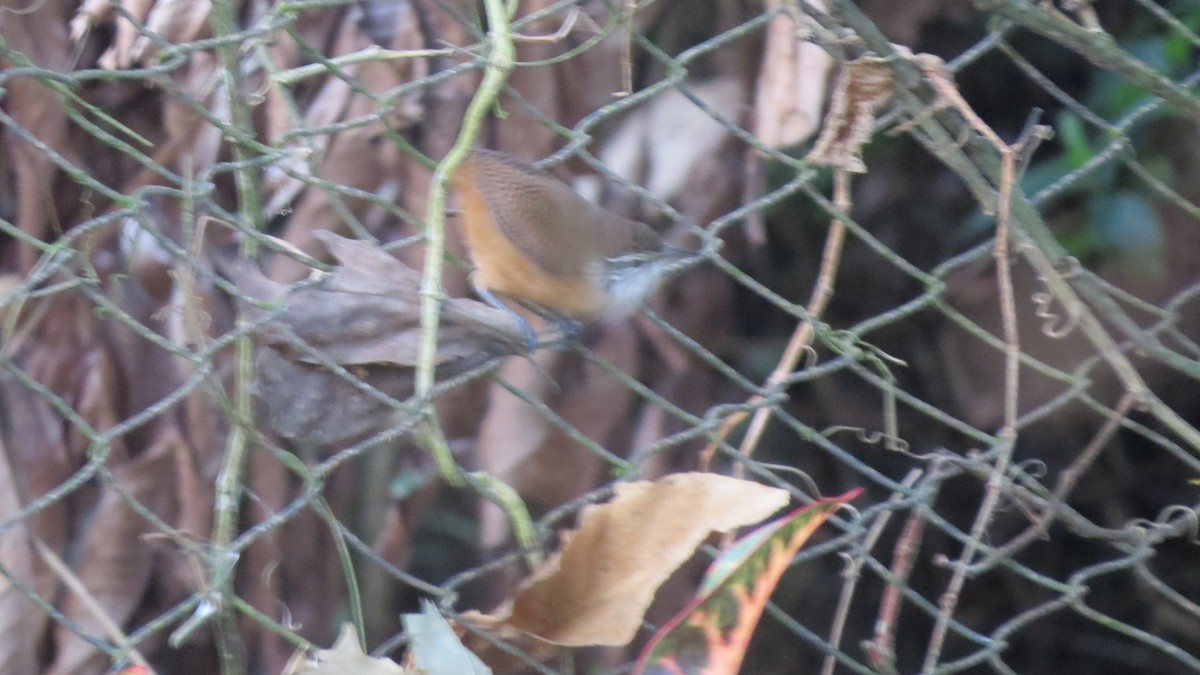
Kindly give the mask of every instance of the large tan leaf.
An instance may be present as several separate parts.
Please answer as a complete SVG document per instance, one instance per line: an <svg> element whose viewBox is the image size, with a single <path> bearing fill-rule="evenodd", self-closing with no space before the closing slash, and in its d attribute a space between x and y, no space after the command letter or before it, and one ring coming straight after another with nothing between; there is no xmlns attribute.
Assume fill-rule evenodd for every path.
<svg viewBox="0 0 1200 675"><path fill-rule="evenodd" d="M688 473L669 476L657 481L617 484L613 501L583 510L579 528L569 535L563 549L521 585L508 610L493 618L553 643L570 646L627 644L634 638L658 587L681 565L712 532L724 532L762 520L788 503L788 492L749 481L707 473Z"/></svg>
<svg viewBox="0 0 1200 675"><path fill-rule="evenodd" d="M746 650L764 609L781 576L789 567L797 551L832 513L862 492L860 488L840 496L816 502L755 530L726 551L711 567L695 599L657 634L645 648L634 669L635 675L670 673L693 675L736 675L746 654Z"/></svg>

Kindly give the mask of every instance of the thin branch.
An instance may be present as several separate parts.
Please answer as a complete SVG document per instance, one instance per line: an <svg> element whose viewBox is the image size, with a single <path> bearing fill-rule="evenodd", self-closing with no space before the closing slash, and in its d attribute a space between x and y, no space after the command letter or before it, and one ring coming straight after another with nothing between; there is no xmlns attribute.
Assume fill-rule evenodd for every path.
<svg viewBox="0 0 1200 675"><path fill-rule="evenodd" d="M843 577L846 581L841 593L830 631L829 644L835 650L839 648L855 591L861 575L861 570L867 558L878 541L895 511L894 509L888 509L882 513L870 529L861 546L851 558L849 553ZM837 660L835 654L831 653L824 659L821 675L833 675ZM900 483L906 488L911 488L921 476L924 471L913 468ZM908 495L903 491L895 491L889 499L890 505L894 507Z"/></svg>
<svg viewBox="0 0 1200 675"><path fill-rule="evenodd" d="M429 49L395 50L385 49L376 45L372 45L358 51L327 59L319 63L309 64L273 73L270 78L279 85L289 86L308 78L333 73L346 66L372 62L382 62L415 58L428 58L454 55L457 51L452 49Z"/></svg>
<svg viewBox="0 0 1200 675"><path fill-rule="evenodd" d="M841 218L836 217L831 220L824 247L818 277L807 307L808 317L798 323L779 361L764 385L764 390L771 392L780 386L795 370L803 354L810 350L814 331L813 324L823 313L832 297L836 275L840 262L845 236L845 224ZM752 455L774 410L773 406L763 405L768 397L756 393L747 403L747 407L757 407L739 449L741 454L747 457ZM840 213L848 213L851 207L850 173L839 169L834 171L834 204ZM746 419L749 414L743 411L730 416L716 434L722 440ZM720 440L714 440L700 453L701 470L708 470L720 444ZM740 477L745 474L743 464L739 462L733 468L734 475Z"/></svg>
<svg viewBox="0 0 1200 675"><path fill-rule="evenodd" d="M96 598L58 555L39 538L33 538L32 542L46 565L71 592L133 664L148 666L148 662L114 621Z"/></svg>
<svg viewBox="0 0 1200 675"><path fill-rule="evenodd" d="M1004 143L966 104L948 80L934 77L933 81L940 94L949 98L974 128L992 143L1001 156L1002 168L998 202L994 254L1005 350L1003 423L998 436L998 451L986 483L984 497L958 562L954 563L954 572L939 602L940 608L927 649L922 672L931 673L938 663L952 617L965 582L970 565L983 541L1002 496L1017 437L1020 352L1019 337L1009 255L1011 208L1016 177L1016 160L1020 157L1023 140L1012 146Z"/></svg>

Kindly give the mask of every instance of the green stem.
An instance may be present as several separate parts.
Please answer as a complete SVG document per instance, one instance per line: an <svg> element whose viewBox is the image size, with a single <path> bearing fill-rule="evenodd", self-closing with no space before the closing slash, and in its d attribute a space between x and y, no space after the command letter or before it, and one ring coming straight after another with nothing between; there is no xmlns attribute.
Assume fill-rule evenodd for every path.
<svg viewBox="0 0 1200 675"><path fill-rule="evenodd" d="M249 443L246 426L252 418L252 393L253 388L252 341L248 334L242 333L235 342L236 358L233 421L217 485L215 500L215 519L212 540L213 551L210 564L211 591L220 601L217 623L217 638L223 675L241 675L245 668L244 647L238 634L229 598L234 597L233 574L235 555L229 548L237 529L242 479ZM239 331L246 331L246 320L240 316L236 325Z"/></svg>
<svg viewBox="0 0 1200 675"><path fill-rule="evenodd" d="M240 42L227 39L239 32L237 10L232 0L217 0L212 3L210 22L214 37L220 39L217 50L230 108L230 125L250 139L255 136L249 107L243 95L239 50ZM240 142L233 141L231 147L234 159L238 167L234 171L239 207L239 219L244 227L256 231L262 231L262 214L258 170L249 165L250 153ZM254 254L258 243L256 237L244 237L241 250L246 257Z"/></svg>
<svg viewBox="0 0 1200 675"><path fill-rule="evenodd" d="M495 103L515 63L515 50L510 31L511 8L506 8L500 0L485 0L491 47L481 84L467 109L457 141L435 170L427 202L426 249L421 290L421 338L415 390L428 423L423 425L423 434L444 478L453 485L463 486L462 474L456 468L440 428L436 423L432 395L434 381L440 308L444 293L442 285L445 243L445 219L446 185L451 174L467 155L474 144L488 112Z"/></svg>

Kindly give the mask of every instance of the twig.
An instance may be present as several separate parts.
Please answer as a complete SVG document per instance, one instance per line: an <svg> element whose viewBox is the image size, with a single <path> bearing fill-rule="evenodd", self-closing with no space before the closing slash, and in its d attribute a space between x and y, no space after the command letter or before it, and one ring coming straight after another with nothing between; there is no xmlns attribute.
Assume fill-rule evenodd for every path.
<svg viewBox="0 0 1200 675"><path fill-rule="evenodd" d="M880 603L880 607L875 624L873 639L862 645L872 666L881 672L894 671L895 651L895 638L901 606L901 590L907 583L915 564L916 555L920 548L927 519L919 510L913 510L895 544L890 572L894 580L885 587ZM939 472L935 469L931 474L936 476Z"/></svg>
<svg viewBox="0 0 1200 675"><path fill-rule="evenodd" d="M235 342L234 415L217 483L215 499L215 518L212 537L213 554L210 563L210 576L211 592L217 603L217 638L223 675L238 675L245 670L244 648L232 614L232 606L225 601L225 597L235 595L233 584L233 568L236 561L230 547L237 529L243 474L251 435L246 431L253 418L253 345L246 328L247 323L245 317L238 317L237 328L241 333Z"/></svg>
<svg viewBox="0 0 1200 675"><path fill-rule="evenodd" d="M343 67L362 63L391 61L415 58L427 58L452 55L457 52L452 49L427 49L397 50L385 49L375 44L358 51L327 59L319 63L308 64L274 73L271 78L275 83L286 86L294 84L304 79L334 72Z"/></svg>
<svg viewBox="0 0 1200 675"><path fill-rule="evenodd" d="M890 508L883 512L869 531L856 555L847 558L847 565L842 577L846 579L831 626L829 643L835 651L839 648L853 598L865 560L882 534L895 511ZM906 488L911 488L924 472L919 469L912 469L900 483ZM837 661L835 654L831 653L825 657L822 669L822 675L832 675ZM901 491L895 491L889 501L893 507L907 495Z"/></svg>
<svg viewBox="0 0 1200 675"><path fill-rule="evenodd" d="M776 367L768 377L763 389L770 393L780 386L794 371L802 356L810 347L814 332L813 324L824 311L833 295L834 283L845 238L845 227L841 217L834 217L831 221L824 248L818 277L807 307L808 317L798 323ZM773 412L773 406L765 406L766 396L757 393L747 402L747 406L758 406L739 448L741 454L748 457L754 452ZM841 213L848 213L850 206L850 173L839 169L834 171L834 203ZM718 439L723 439L745 420L749 413L743 411L729 417L718 432ZM715 439L700 453L701 470L708 470L720 443ZM733 468L734 476L744 476L744 466L739 461Z"/></svg>
<svg viewBox="0 0 1200 675"><path fill-rule="evenodd" d="M132 663L148 667L148 662L81 581L70 569L62 559L39 538L34 537L32 541L43 560L59 579L79 600L85 608Z"/></svg>

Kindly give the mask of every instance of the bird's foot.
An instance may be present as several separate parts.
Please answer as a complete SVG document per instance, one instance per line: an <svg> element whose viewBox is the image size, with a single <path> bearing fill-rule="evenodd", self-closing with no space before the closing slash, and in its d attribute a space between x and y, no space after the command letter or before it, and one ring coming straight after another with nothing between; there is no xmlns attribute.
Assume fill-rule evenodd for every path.
<svg viewBox="0 0 1200 675"><path fill-rule="evenodd" d="M526 351L530 353L536 351L539 345L536 333L526 320L501 301L487 288L475 283L472 278L472 284L477 295L490 306L503 312L516 321L525 339Z"/></svg>
<svg viewBox="0 0 1200 675"><path fill-rule="evenodd" d="M559 315L554 321L560 333L560 338L565 342L573 342L579 340L583 332L583 326L580 322L565 316Z"/></svg>

